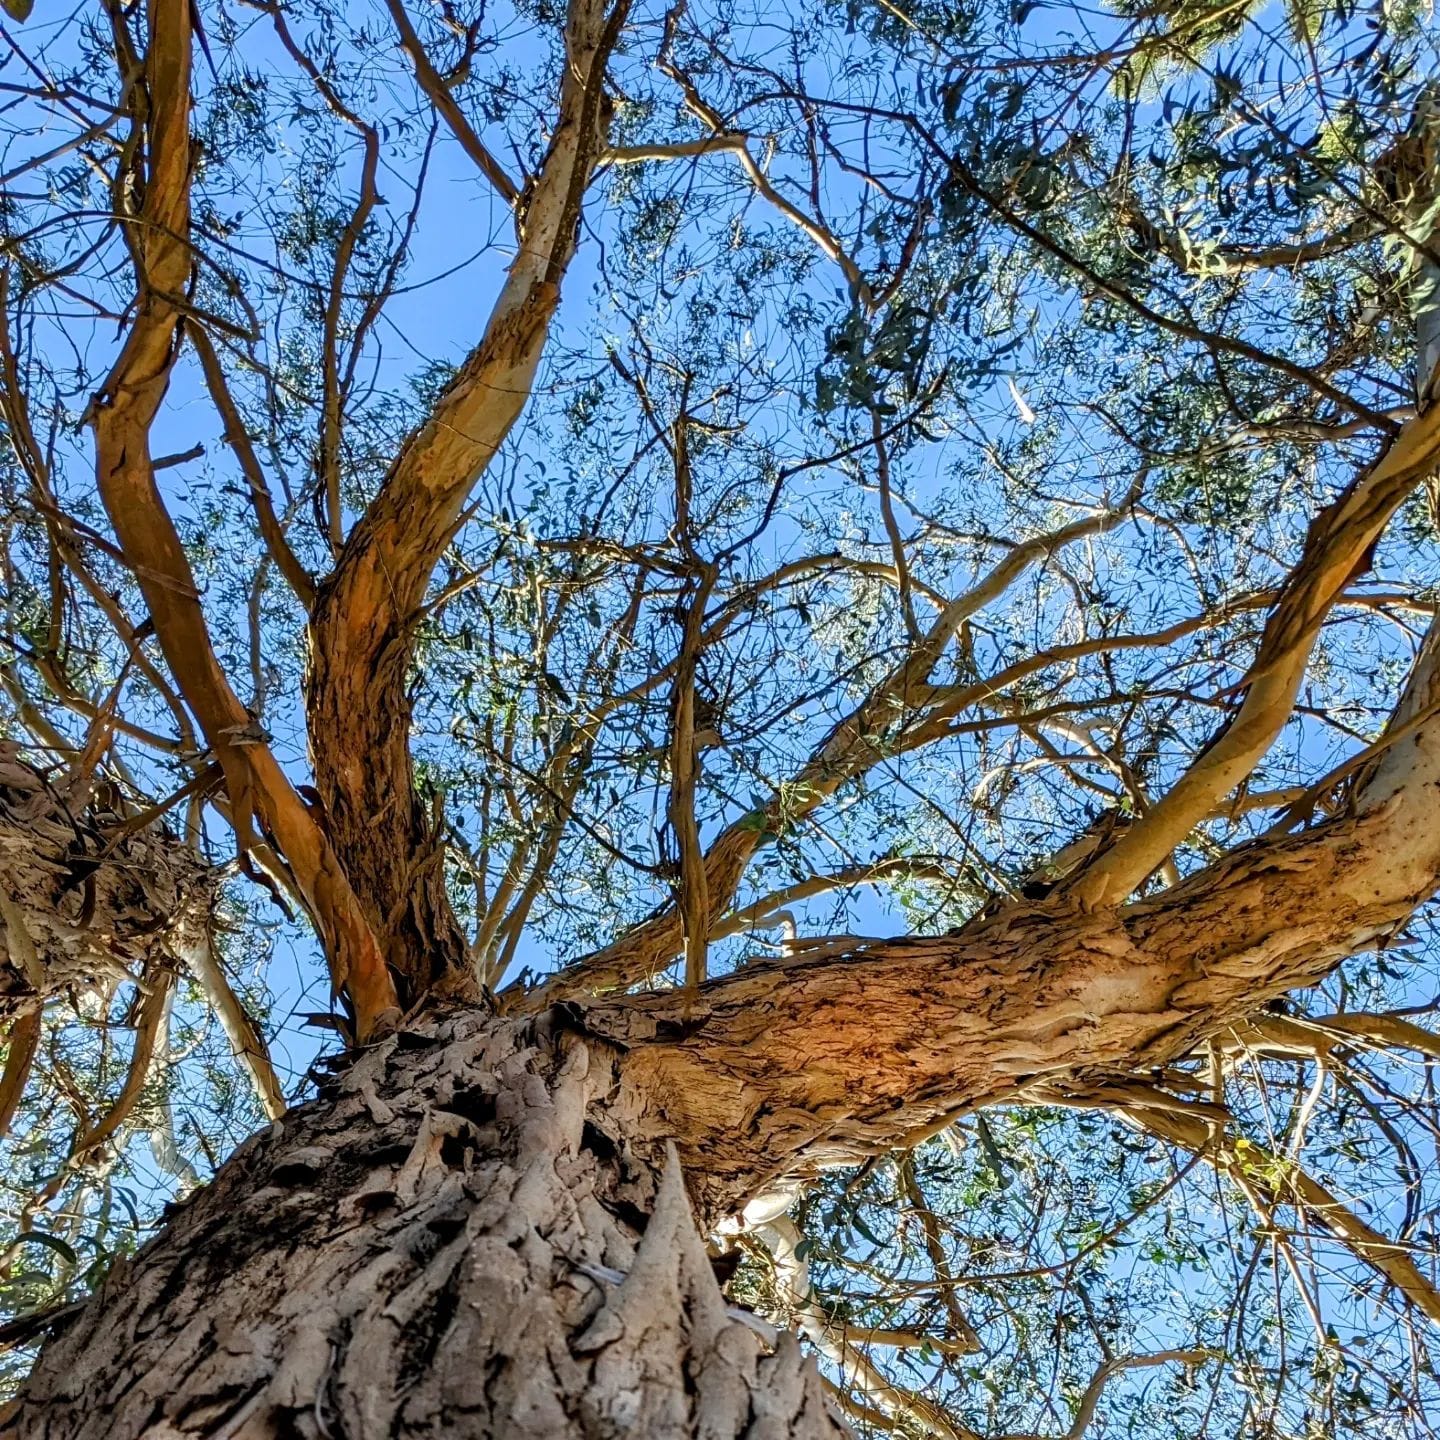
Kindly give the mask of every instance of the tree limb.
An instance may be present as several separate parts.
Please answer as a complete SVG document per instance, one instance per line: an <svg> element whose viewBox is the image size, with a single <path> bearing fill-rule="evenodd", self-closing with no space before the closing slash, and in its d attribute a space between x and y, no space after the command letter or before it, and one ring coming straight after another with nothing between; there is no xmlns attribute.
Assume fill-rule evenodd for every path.
<svg viewBox="0 0 1440 1440"><path fill-rule="evenodd" d="M604 141L603 75L625 14L624 0L607 15L598 0L571 0L565 26L566 55L555 130L519 219L521 245L480 340L426 420L408 436L376 498L352 530L331 576L322 584L313 615L308 719L317 783L336 842L345 854L365 910L392 966L419 987L468 971L465 948L444 895L443 868L431 862L440 843L415 795L409 741L408 659L413 625L434 567L452 538L471 487L490 462L527 401L575 241L583 191Z"/></svg>
<svg viewBox="0 0 1440 1440"><path fill-rule="evenodd" d="M243 853L249 837L252 811L270 827L286 855L324 939L335 986L345 985L354 1003L360 1032L366 1035L397 1011L393 987L372 934L328 843L265 744L254 741L251 720L216 659L188 560L155 481L149 446L149 431L167 388L180 337L183 294L190 280L190 50L192 27L189 0L156 0L150 11L150 42L146 59L149 145L141 223L134 246L139 294L135 316L119 356L92 408L99 490L124 553L146 599L160 645L224 770Z"/></svg>
<svg viewBox="0 0 1440 1440"><path fill-rule="evenodd" d="M1122 902L1254 768L1287 723L1322 622L1393 515L1411 492L1433 472L1440 449L1440 409L1439 405L1406 424L1373 465L1313 521L1301 555L1282 588L1245 681L1244 698L1236 714L1163 797L1094 866L1084 872L1073 888L1081 903L1092 907Z"/></svg>

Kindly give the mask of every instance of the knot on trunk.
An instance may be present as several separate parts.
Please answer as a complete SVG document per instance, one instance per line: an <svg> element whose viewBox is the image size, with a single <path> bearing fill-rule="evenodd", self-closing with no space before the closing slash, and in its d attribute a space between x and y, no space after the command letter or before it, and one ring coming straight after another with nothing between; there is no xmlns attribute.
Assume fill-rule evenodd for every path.
<svg viewBox="0 0 1440 1440"><path fill-rule="evenodd" d="M0 754L0 983L0 1020L27 1012L53 994L85 990L138 974L169 945L176 930L206 926L218 885L218 871L148 812L132 810L117 786L103 779L75 795L22 762L11 745Z"/></svg>

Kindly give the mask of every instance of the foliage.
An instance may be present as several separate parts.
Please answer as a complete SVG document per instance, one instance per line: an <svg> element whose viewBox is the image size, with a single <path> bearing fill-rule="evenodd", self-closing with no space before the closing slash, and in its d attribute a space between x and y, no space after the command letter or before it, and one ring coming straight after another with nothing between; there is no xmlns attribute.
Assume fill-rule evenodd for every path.
<svg viewBox="0 0 1440 1440"><path fill-rule="evenodd" d="M808 0L784 7L718 0L631 9L607 72L612 121L529 409L476 484L407 633L416 797L442 835L446 888L477 972L493 990L548 975L686 896L686 822L704 846L748 834L755 853L702 949L710 976L835 935L948 932L1003 898L1040 894L1070 871L1076 838L1121 832L1175 782L1232 710L1270 607L1320 513L1415 409L1435 243L1435 40L1427 12L1409 4L1161 7ZM816 1303L842 1332L879 1327L923 1338L869 1353L891 1384L941 1407L959 1434L1067 1433L1097 1367L1140 1351L1205 1351L1199 1363L1115 1371L1099 1403L1104 1425L1142 1436L1430 1435L1439 1405L1431 1325L1288 1188L1299 1167L1434 1276L1440 1252L1433 1082L1423 1055L1353 1039L1278 1058L1252 1035L1196 1053L1165 1082L1228 1108L1236 1163L1228 1170L1095 1108L979 1111L913 1152L825 1178L799 1204ZM392 6L198 4L206 40L194 73L193 276L170 393L152 431L159 484L201 591L216 657L290 778L307 784L307 618L252 500L262 486L299 567L323 577L416 426L455 385L514 254L509 211L395 43ZM139 135L125 59L145 51L144 7L113 3L7 31L3 166L3 724L30 766L58 783L90 755L134 812L165 805L177 837L226 873L215 929L224 969L295 1094L330 1025L322 964L278 868L252 862L207 770L217 756L178 689L96 492L90 424L132 308ZM44 998L43 1039L6 1147L0 1305L20 1316L81 1293L259 1121L260 1062L233 1059L212 988L184 979L128 1123L101 1153L71 1151L126 1080L145 975ZM1437 598L1435 495L1418 492L1327 618L1292 717L1260 766L1176 850L1157 890L1277 824L1305 825L1344 806L1336 783L1313 786L1382 732ZM441 83L502 169L533 176L550 145L562 17L545 2L445 3L410 16ZM1431 914L1287 1005L1286 1016L1389 1015L1423 1027L1437 1002ZM955 596L972 602L908 690L890 681ZM736 1291L785 1307L768 1253L753 1249ZM865 1398L857 1423L911 1433L936 1424ZM691 790L676 787L677 717L688 704L697 763ZM974 1354L922 1343L953 1331L956 1306L979 1337ZM878 694L843 765L824 748ZM681 982L679 949L655 983Z"/></svg>

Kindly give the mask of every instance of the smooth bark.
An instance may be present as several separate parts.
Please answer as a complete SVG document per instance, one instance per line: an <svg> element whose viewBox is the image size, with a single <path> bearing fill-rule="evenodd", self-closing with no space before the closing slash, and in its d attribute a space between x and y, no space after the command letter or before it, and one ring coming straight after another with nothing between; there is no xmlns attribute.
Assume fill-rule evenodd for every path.
<svg viewBox="0 0 1440 1440"><path fill-rule="evenodd" d="M465 947L445 897L442 837L415 792L410 751L412 637L433 569L453 537L469 494L527 404L575 243L583 193L606 133L602 88L606 59L617 38L624 5L607 14L599 0L571 0L564 32L566 58L553 136L516 219L519 248L481 339L427 419L405 442L382 488L348 538L333 573L321 586L312 615L307 727L330 840L346 855L346 870L375 936L407 999L467 970Z"/></svg>

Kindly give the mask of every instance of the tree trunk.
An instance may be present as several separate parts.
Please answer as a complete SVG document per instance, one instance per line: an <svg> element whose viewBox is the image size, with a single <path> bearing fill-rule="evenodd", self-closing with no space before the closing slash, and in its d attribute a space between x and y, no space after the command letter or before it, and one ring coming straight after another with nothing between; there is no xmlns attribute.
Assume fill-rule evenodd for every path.
<svg viewBox="0 0 1440 1440"><path fill-rule="evenodd" d="M841 1433L791 1336L769 1347L724 1308L679 1177L683 1159L702 1233L737 1211L784 1210L789 1186L822 1168L909 1146L966 1111L1002 1103L1088 1103L1172 1112L1184 1102L1150 1089L1154 1076L1276 995L1314 983L1343 958L1396 932L1440 880L1440 843L1433 798L1440 784L1440 628L1434 628L1397 709L1388 743L1355 773L1345 814L1298 834L1263 836L1182 882L1120 909L1088 910L1073 891L997 908L950 935L819 944L786 961L752 965L693 989L566 1001L525 1016L449 1008L368 1048L323 1096L249 1142L130 1265L118 1270L40 1360L3 1436L369 1439L373 1436L802 1436Z"/></svg>
<svg viewBox="0 0 1440 1440"><path fill-rule="evenodd" d="M643 1114L620 1074L621 1051L564 1027L559 1012L521 1021L464 1012L376 1045L321 1097L250 1140L131 1263L118 1265L90 1305L44 1355L4 1435L119 1439L184 1436L371 1440L383 1436L607 1436L804 1437L841 1435L813 1365L786 1334L772 1347L726 1308L689 1209L676 1160L643 1138Z"/></svg>

